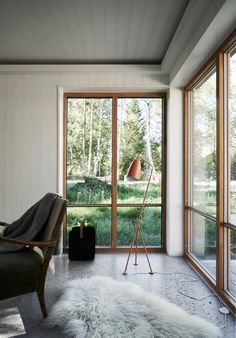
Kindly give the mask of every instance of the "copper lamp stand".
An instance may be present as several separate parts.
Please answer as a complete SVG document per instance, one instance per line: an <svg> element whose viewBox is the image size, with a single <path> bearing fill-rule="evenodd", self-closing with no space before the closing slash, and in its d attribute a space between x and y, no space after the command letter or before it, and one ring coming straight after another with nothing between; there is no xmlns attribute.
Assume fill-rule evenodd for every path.
<svg viewBox="0 0 236 338"><path fill-rule="evenodd" d="M147 161L142 157L138 157L138 158L134 160L130 166L130 167L127 174L127 178L131 178L133 180L137 180L140 178L141 172L141 166L140 159L150 165L151 169L149 176L148 182L144 196L137 223L135 227L135 231L134 235L130 248L123 275L127 275L127 271L130 258L131 255L133 250L134 244L135 243L136 243L135 252L135 261L134 265L138 265L137 260L138 235L140 235L141 240L145 253L149 267L150 271L151 272L148 273L153 274L153 272L150 261L148 255L144 240L140 226L140 222L145 202L151 179L153 171L153 167L152 164Z"/></svg>

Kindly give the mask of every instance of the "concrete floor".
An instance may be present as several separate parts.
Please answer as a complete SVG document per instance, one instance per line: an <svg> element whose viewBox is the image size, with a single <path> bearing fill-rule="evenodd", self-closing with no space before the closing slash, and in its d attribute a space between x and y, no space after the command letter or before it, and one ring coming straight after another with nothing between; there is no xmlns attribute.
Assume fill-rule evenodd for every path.
<svg viewBox="0 0 236 338"><path fill-rule="evenodd" d="M159 273L152 275L148 274L148 265L145 257L142 253L138 257L139 266L133 266L133 258L130 262L127 276L122 275L127 256L127 254L97 254L94 261L90 262L77 262L68 260L67 255L57 256L53 258L47 278L46 287L46 300L48 311L57 299L61 289L65 286L65 282L72 279L92 276L97 275L109 276L117 280L126 280L138 284L144 289L155 294L160 294L171 302L176 304L188 312L197 315L214 323L218 326L224 325L224 316L219 312L219 308L222 306L217 297L210 297L203 300L195 300L183 295L182 293L201 299L213 292L199 279L183 258L177 257L170 257L164 254L150 254L151 263L154 271ZM36 294L29 294L27 295L18 297L0 302L0 338L21 337L43 337L41 338L63 337L62 332L57 328L49 329L42 318ZM236 332L235 321L232 315L228 315L226 319L226 325L222 330L224 337L232 338L236 336Z"/></svg>

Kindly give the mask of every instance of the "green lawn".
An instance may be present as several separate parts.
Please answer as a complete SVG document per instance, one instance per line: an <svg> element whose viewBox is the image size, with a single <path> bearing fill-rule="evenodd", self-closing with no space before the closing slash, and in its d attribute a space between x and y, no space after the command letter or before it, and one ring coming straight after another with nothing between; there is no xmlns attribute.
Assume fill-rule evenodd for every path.
<svg viewBox="0 0 236 338"><path fill-rule="evenodd" d="M82 219L96 228L97 246L111 246L111 207L85 207L81 208L75 207L71 207L67 209L67 230L70 231L73 226L77 226ZM103 181L96 178L89 178L85 177L84 182L78 182L74 184L70 181L67 197L69 204L111 204L111 185ZM117 210L117 246L127 246L131 242L140 209L140 207L119 207ZM141 223L145 243L150 246L161 246L161 207L149 207L144 209L142 216ZM125 184L123 183L118 185L118 203L129 204L127 203L138 204L142 203L147 184L146 182L136 183L129 183ZM161 194L160 187L156 184L151 184L148 193L146 203L161 203Z"/></svg>
<svg viewBox="0 0 236 338"><path fill-rule="evenodd" d="M71 207L67 208L67 228L69 232L73 226L77 226L82 219L96 228L97 246L111 246L111 207L100 207ZM98 178L85 177L83 181L75 181L71 180L68 186L67 198L70 204L111 204L111 185ZM130 244L138 217L140 207L117 207L117 246L126 246ZM145 241L148 246L161 246L161 207L145 207L141 219L141 224ZM147 182L127 182L126 184L123 182L118 185L117 191L118 193L118 203L127 204L138 204L142 203L143 198ZM209 254L215 254L216 240L216 228L214 222L206 220L205 228L205 245L209 250ZM204 211L211 215L215 216L216 210L216 191L207 191L205 198L206 203L204 207ZM152 183L148 192L146 203L161 203L161 193L160 184ZM236 210L236 199L231 199L232 210ZM236 242L233 246L236 247Z"/></svg>
<svg viewBox="0 0 236 338"><path fill-rule="evenodd" d="M88 223L96 228L96 242L97 246L111 246L111 208L94 207L86 208L73 208L67 208L67 230L70 231L73 226L77 226L81 220L85 220ZM120 207L117 211L117 246L128 246L132 240L140 208L138 207ZM149 207L144 209L141 223L142 231L146 245L153 246L161 246L161 208Z"/></svg>

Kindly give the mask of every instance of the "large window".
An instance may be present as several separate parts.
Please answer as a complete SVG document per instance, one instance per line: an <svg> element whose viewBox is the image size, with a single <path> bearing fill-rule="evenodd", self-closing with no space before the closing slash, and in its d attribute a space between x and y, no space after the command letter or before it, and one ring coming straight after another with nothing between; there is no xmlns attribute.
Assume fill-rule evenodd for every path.
<svg viewBox="0 0 236 338"><path fill-rule="evenodd" d="M190 152L189 179L189 209L191 210L189 222L190 224L190 252L214 278L216 274L216 181L216 89L216 71L214 65L201 80L192 88L189 99L191 103L190 118L191 127L189 130L189 148Z"/></svg>
<svg viewBox="0 0 236 338"><path fill-rule="evenodd" d="M193 88L191 102L192 100L191 118L192 122L191 135L190 134L192 153L191 151L192 158L190 167L192 180L191 184L192 186L191 206L207 214L216 215L216 72L214 67L203 79L202 81Z"/></svg>
<svg viewBox="0 0 236 338"><path fill-rule="evenodd" d="M236 46L236 31L229 38L218 50L209 61L195 76L186 87L185 92L185 200L185 254L187 259L233 310L236 303L236 179Z"/></svg>
<svg viewBox="0 0 236 338"><path fill-rule="evenodd" d="M229 52L227 56L228 60L228 121L228 141L227 145L228 149L227 148L228 160L228 185L227 183L228 191L228 204L227 221L232 224L236 225L236 48Z"/></svg>
<svg viewBox="0 0 236 338"><path fill-rule="evenodd" d="M236 299L236 47L234 47L225 54L225 58L227 66L227 93L227 110L228 110L226 118L227 123L226 127L226 144L225 148L227 165L226 166L227 170L225 175L226 179L225 190L225 196L227 196L225 200L225 213L224 217L225 225L225 238L226 236L225 245L226 253L225 257L226 275L227 273L225 289Z"/></svg>
<svg viewBox="0 0 236 338"><path fill-rule="evenodd" d="M143 155L146 161L152 164L154 169L141 220L142 230L146 245L153 248L164 248L165 198L165 150L163 146L163 141L165 137L165 94L126 95L122 94L73 94L67 93L64 98L65 106L64 133L65 137L64 142L65 155L64 172L64 191L68 201L67 212L67 220L65 228L65 246L66 244L67 236L72 227L78 225L82 219L96 228L97 246L106 249L117 249L129 246L132 238L149 177L150 169L146 162L142 162L142 172L140 181L128 181L125 177L130 164L138 155Z"/></svg>

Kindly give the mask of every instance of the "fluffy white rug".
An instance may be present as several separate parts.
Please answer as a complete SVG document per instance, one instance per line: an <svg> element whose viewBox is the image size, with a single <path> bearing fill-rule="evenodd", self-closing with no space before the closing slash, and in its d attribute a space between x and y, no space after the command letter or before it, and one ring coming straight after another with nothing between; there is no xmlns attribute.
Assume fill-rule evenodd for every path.
<svg viewBox="0 0 236 338"><path fill-rule="evenodd" d="M48 324L53 326L55 325L63 328L65 335L80 338L119 338L123 337L128 338L152 338L156 337L200 338L221 337L220 330L214 325L199 317L190 315L175 305L155 295L146 292L141 288L135 284L127 282L119 282L107 277L98 276L85 279L74 280L65 285L62 296L52 309L49 315Z"/></svg>

